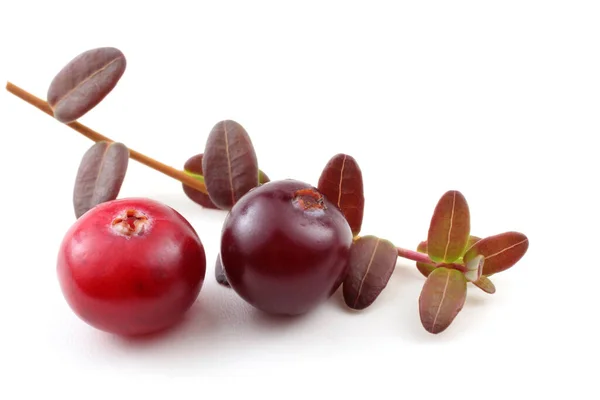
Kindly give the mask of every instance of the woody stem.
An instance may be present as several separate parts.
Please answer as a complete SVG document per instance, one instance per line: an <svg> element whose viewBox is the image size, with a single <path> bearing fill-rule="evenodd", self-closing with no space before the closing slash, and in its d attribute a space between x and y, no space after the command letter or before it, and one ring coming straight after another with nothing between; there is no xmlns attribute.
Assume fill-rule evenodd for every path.
<svg viewBox="0 0 600 400"><path fill-rule="evenodd" d="M191 187L203 193L208 194L205 184L202 182L180 170L174 168L136 151L129 148L129 157L168 176L179 181L187 186ZM45 113L53 117L54 113L48 103L8 81L5 87L7 91L36 107ZM114 142L113 140L76 121L64 124L68 126L94 142L104 141L109 142Z"/></svg>

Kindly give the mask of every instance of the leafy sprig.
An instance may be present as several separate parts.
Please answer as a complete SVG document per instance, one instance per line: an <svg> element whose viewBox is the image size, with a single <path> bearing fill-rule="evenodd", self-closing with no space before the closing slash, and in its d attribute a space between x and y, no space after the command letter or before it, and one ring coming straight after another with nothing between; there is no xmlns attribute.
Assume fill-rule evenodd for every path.
<svg viewBox="0 0 600 400"><path fill-rule="evenodd" d="M466 297L467 281L472 283L487 293L493 294L496 290L490 276L506 270L516 264L528 250L529 240L524 234L517 232L506 232L480 239L479 237L470 235L470 214L466 199L460 191L453 190L447 192L440 198L432 216L428 233L428 239L419 244L417 251L427 254L431 262L417 262L417 268L427 279L420 295L419 306L421 321L425 329L432 333L440 333L450 325L462 308ZM460 272L457 275L452 270Z"/></svg>
<svg viewBox="0 0 600 400"><path fill-rule="evenodd" d="M343 292L346 305L352 309L361 310L371 305L386 287L396 265L396 256L415 260L418 271L426 277L418 302L421 323L428 332L435 334L442 332L452 323L465 304L467 292L467 283L471 283L488 293L493 294L496 289L489 277L513 266L523 257L528 248L528 238L520 232L507 232L484 238L471 235L471 219L469 207L465 197L460 191L450 190L443 194L436 205L429 224L427 240L420 242L416 252L393 246L390 241L371 235L363 237L359 236L364 204L362 173L355 158L344 154L336 154L326 165L321 175L319 189L333 200L348 219L349 224L354 227L355 238L350 256L349 269L344 285ZM348 161L350 168L339 167L339 160Z"/></svg>
<svg viewBox="0 0 600 400"><path fill-rule="evenodd" d="M490 277L514 266L528 252L529 240L523 233L510 231L483 238L471 235L470 212L464 194L454 189L442 195L433 212L426 240L421 241L415 251L396 246L389 240L372 235L360 236L365 206L363 176L357 160L348 154L339 153L333 156L326 164L318 180L317 189L342 211L354 236L346 275L340 278L345 305L357 311L371 307L385 288L396 267L398 256L416 261L416 268L426 279L417 302L422 326L429 332L435 334L442 332L450 326L464 306L467 294L467 284L471 283L491 295L497 291ZM125 178L129 157L182 183L184 194L203 207L228 210L251 189L271 180L258 167L258 161L249 135L239 123L229 120L217 122L208 135L204 151L193 155L185 162L183 170L173 168L110 139L76 121L95 107L110 93L125 72L126 60L122 52L112 46L85 51L73 59L57 74L51 83L45 101L8 82L5 88L11 93L29 103L95 142L82 156L74 187L73 204L77 218L100 203L116 199ZM222 286L229 286L217 256L215 278Z"/></svg>

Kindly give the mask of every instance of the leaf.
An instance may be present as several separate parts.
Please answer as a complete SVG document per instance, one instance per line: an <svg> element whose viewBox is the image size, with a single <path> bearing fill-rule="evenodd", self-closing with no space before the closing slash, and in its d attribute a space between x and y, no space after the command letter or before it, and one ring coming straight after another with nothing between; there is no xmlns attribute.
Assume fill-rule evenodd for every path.
<svg viewBox="0 0 600 400"><path fill-rule="evenodd" d="M464 273L467 280L471 282L477 281L481 277L485 259L482 255L478 255L467 262L465 264L467 271Z"/></svg>
<svg viewBox="0 0 600 400"><path fill-rule="evenodd" d="M495 294L496 290L495 286L489 278L484 275L482 275L477 281L473 282L472 283L484 291L490 294Z"/></svg>
<svg viewBox="0 0 600 400"><path fill-rule="evenodd" d="M219 209L212 201L208 195L182 183L182 188L187 197L196 203L206 208L213 209ZM196 179L204 181L202 165L203 154L201 153L188 159L184 165L184 172L196 178Z"/></svg>
<svg viewBox="0 0 600 400"><path fill-rule="evenodd" d="M350 226L354 236L358 235L361 229L364 211L364 197L362 173L357 161L351 156L341 153L332 157L327 163L320 176L317 188L328 200L336 205L342 212Z"/></svg>
<svg viewBox="0 0 600 400"><path fill-rule="evenodd" d="M126 67L126 59L121 51L113 47L102 47L86 51L78 55L62 68L52 81L47 92L47 101L53 112L55 118L61 122L66 123L71 122L81 117L101 102L114 88L125 71Z"/></svg>
<svg viewBox="0 0 600 400"><path fill-rule="evenodd" d="M523 257L527 250L529 245L528 238L523 234L518 232L510 231L481 239L476 243L465 253L464 259L466 263L478 255L482 255L486 258L482 273L487 276L501 272L511 267L515 264Z"/></svg>
<svg viewBox="0 0 600 400"><path fill-rule="evenodd" d="M472 245L481 240L481 238L476 236L470 235L468 240L467 245L465 248L465 251L471 247ZM464 256L464 252L463 254L460 256Z"/></svg>
<svg viewBox="0 0 600 400"><path fill-rule="evenodd" d="M436 268L435 265L420 262L416 262L417 269L426 277ZM417 251L421 253L427 254L427 241L421 241L417 248Z"/></svg>
<svg viewBox="0 0 600 400"><path fill-rule="evenodd" d="M397 249L390 241L369 235L359 238L353 242L349 257L347 274L343 283L343 294L345 302L350 308L357 310L361 310L366 308L372 304L386 286L395 268L397 257Z"/></svg>
<svg viewBox="0 0 600 400"><path fill-rule="evenodd" d="M435 269L435 265L417 262L416 265L418 269L426 278L432 270ZM417 251L421 253L427 254L427 241L422 241L417 248ZM482 239L479 238L479 237L471 235L469 238L466 248L470 248L473 244Z"/></svg>
<svg viewBox="0 0 600 400"><path fill-rule="evenodd" d="M268 177L266 173L259 169L259 184L264 184L270 182L270 178Z"/></svg>
<svg viewBox="0 0 600 400"><path fill-rule="evenodd" d="M73 201L76 218L78 218L95 206L104 202L116 199L120 190L126 174L129 158L129 150L124 144L114 142L110 143L103 141L94 144L85 152L80 163L76 177L73 194Z"/></svg>
<svg viewBox="0 0 600 400"><path fill-rule="evenodd" d="M422 289L419 299L419 309L421 322L424 328L430 333L437 334L445 330L454 320L463 307L466 299L467 288L466 285L467 281L463 273L457 270L440 266L430 273Z"/></svg>
<svg viewBox="0 0 600 400"><path fill-rule="evenodd" d="M183 190L187 197L196 203L206 208L213 209L219 209L212 201L208 195L182 183ZM203 174L202 164L203 154L201 153L188 159L184 165L184 172L189 175L205 183L205 180ZM269 178L263 171L259 170L259 182L262 184L269 182Z"/></svg>
<svg viewBox="0 0 600 400"><path fill-rule="evenodd" d="M440 199L437 204L432 217L428 233L427 244L428 255L433 261L440 262L449 263L453 262L462 256L469 240L470 226L470 213L465 197L459 191L447 191Z"/></svg>
<svg viewBox="0 0 600 400"><path fill-rule="evenodd" d="M242 126L233 120L225 120L215 124L208 137L202 162L205 182L210 199L218 207L225 210L231 209L243 195L259 185L259 173L256 154L252 143L248 134Z"/></svg>
<svg viewBox="0 0 600 400"><path fill-rule="evenodd" d="M220 254L218 254L216 259L215 266L215 277L217 282L221 285L226 287L230 287L221 262Z"/></svg>

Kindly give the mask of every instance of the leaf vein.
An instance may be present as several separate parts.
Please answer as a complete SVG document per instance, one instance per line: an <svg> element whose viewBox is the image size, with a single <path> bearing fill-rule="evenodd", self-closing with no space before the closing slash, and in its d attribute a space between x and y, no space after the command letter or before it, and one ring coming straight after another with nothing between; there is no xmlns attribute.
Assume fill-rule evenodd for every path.
<svg viewBox="0 0 600 400"><path fill-rule="evenodd" d="M354 308L357 305L364 283L372 265L374 259L380 240L378 237L375 245L364 275L360 282L356 297L354 303Z"/></svg>
<svg viewBox="0 0 600 400"><path fill-rule="evenodd" d="M232 170L230 153L229 148L229 146L227 134L227 126L226 122L223 122L223 126L225 145L226 154L227 158L228 172L229 184L231 193L232 205L236 203L233 183Z"/></svg>
<svg viewBox="0 0 600 400"><path fill-rule="evenodd" d="M432 331L434 331L435 325L437 321L441 309L446 296L446 294L449 283L451 272L449 269L447 272L447 277L440 301L440 302L437 309L436 314L432 323L431 330Z"/></svg>
<svg viewBox="0 0 600 400"><path fill-rule="evenodd" d="M56 101L53 108L56 109L60 103L72 93L80 87L90 80L95 76L105 70L110 66L116 62L118 60L122 58L122 56L118 56L107 64L90 75L65 94L59 99Z"/></svg>
<svg viewBox="0 0 600 400"><path fill-rule="evenodd" d="M455 208L456 192L453 193L453 198L452 209L450 219L450 224L448 232L448 236L444 254L443 259L446 260L449 246L450 245L451 237L453 226L453 222L455 210Z"/></svg>
<svg viewBox="0 0 600 400"><path fill-rule="evenodd" d="M338 189L338 199L337 204L340 209L341 207L342 187L344 171L346 161L347 157L348 156L344 155L340 172L339 186Z"/></svg>
<svg viewBox="0 0 600 400"><path fill-rule="evenodd" d="M489 256L485 257L486 260L488 260L511 249L524 243L528 241L527 237L526 239L523 240L515 244L505 248Z"/></svg>

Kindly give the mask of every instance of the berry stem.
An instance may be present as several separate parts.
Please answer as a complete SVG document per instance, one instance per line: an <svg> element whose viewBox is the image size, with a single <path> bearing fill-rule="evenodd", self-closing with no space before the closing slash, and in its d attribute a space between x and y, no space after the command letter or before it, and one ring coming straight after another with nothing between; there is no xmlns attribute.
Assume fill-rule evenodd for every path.
<svg viewBox="0 0 600 400"><path fill-rule="evenodd" d="M433 265L437 264L429 258L427 254L417 252L399 247L397 248L398 254L398 256L409 259L414 261L428 264Z"/></svg>
<svg viewBox="0 0 600 400"><path fill-rule="evenodd" d="M204 183L189 175L184 172L169 166L134 150L129 149L130 158L135 160L172 178L205 194L209 194ZM8 81L6 85L6 90L16 96L28 103L36 107L53 118L54 114L47 102L39 98ZM70 123L64 124L80 133L84 136L95 142L103 141L110 142L114 141L78 122L76 121Z"/></svg>

